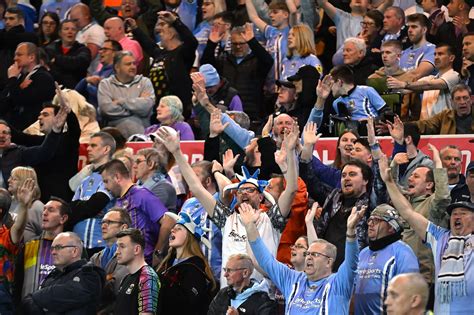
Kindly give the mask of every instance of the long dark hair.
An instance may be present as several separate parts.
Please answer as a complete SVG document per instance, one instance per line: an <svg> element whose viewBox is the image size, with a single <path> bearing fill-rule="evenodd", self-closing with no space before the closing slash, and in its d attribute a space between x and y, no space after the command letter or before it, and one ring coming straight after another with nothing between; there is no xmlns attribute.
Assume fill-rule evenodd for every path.
<svg viewBox="0 0 474 315"><path fill-rule="evenodd" d="M342 132L337 141L336 150L336 157L334 161L333 166L338 169L342 170L342 167L344 163L344 161L342 161L342 156L340 151L339 146L341 139L345 134L350 133L351 133L357 137L355 138L359 138L359 136L357 132L353 130L347 129Z"/></svg>
<svg viewBox="0 0 474 315"><path fill-rule="evenodd" d="M45 46L59 38L60 20L60 19L57 13L53 12L46 12L42 17L40 21L39 22L38 34L40 41L40 46ZM56 22L55 30L48 40L43 32L42 23L45 17L49 17L54 20L55 24Z"/></svg>

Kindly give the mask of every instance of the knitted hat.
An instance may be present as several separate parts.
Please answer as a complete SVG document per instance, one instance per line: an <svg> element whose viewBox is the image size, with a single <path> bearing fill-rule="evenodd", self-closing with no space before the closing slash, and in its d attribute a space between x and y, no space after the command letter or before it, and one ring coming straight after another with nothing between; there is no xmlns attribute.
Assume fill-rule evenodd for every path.
<svg viewBox="0 0 474 315"><path fill-rule="evenodd" d="M199 72L204 76L205 80L205 86L206 88L214 86L220 83L220 79L219 75L217 71L212 65L208 64L205 64L201 66L200 65Z"/></svg>
<svg viewBox="0 0 474 315"><path fill-rule="evenodd" d="M391 206L387 204L382 204L378 206L371 212L371 217L375 217L383 220L389 224L396 232L400 232L403 231L403 224L404 222L402 218L399 214L397 210Z"/></svg>
<svg viewBox="0 0 474 315"><path fill-rule="evenodd" d="M198 241L202 242L206 247L211 248L211 245L208 239L203 235L211 230L202 226L201 221L200 215L193 219L190 213L184 211L177 214L170 212L165 212L165 215L167 215L175 220L177 224L183 225L188 231L196 237Z"/></svg>

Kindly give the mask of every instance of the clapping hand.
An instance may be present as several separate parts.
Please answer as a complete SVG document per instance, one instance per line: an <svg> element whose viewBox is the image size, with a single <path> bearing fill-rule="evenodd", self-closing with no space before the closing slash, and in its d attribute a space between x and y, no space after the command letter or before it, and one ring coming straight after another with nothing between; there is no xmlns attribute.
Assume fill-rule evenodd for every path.
<svg viewBox="0 0 474 315"><path fill-rule="evenodd" d="M260 216L261 210L255 210L250 204L246 203L242 203L239 207L240 218L242 222L245 226L249 226L252 224L256 224Z"/></svg>

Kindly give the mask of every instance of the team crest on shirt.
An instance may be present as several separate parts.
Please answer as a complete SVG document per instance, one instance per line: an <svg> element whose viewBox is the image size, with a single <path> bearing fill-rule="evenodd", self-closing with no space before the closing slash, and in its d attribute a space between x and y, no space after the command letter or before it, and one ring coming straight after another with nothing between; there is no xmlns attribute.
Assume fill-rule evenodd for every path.
<svg viewBox="0 0 474 315"><path fill-rule="evenodd" d="M135 285L133 284L131 284L127 289L125 293L128 295L129 295L131 294L133 290Z"/></svg>
<svg viewBox="0 0 474 315"><path fill-rule="evenodd" d="M369 260L368 265L372 265L374 264L377 257L377 253L376 252L372 254Z"/></svg>

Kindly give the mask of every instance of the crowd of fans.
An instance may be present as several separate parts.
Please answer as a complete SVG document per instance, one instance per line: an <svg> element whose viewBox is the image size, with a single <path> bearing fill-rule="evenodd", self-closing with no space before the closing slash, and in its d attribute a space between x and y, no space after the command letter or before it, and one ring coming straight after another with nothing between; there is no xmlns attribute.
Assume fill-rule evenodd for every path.
<svg viewBox="0 0 474 315"><path fill-rule="evenodd" d="M474 135L474 0L145 0L22 0L0 0L0 314L391 314L474 314L474 235L474 160L462 170L463 154L455 144L440 148L428 143L431 157L419 150L420 135ZM323 135L338 137L335 162L328 166L312 153ZM204 160L190 164L180 145L180 140L204 140ZM79 145L87 146L87 164L78 170ZM151 141L150 146L133 152L126 142ZM391 136L393 147L383 153L378 137Z"/></svg>

